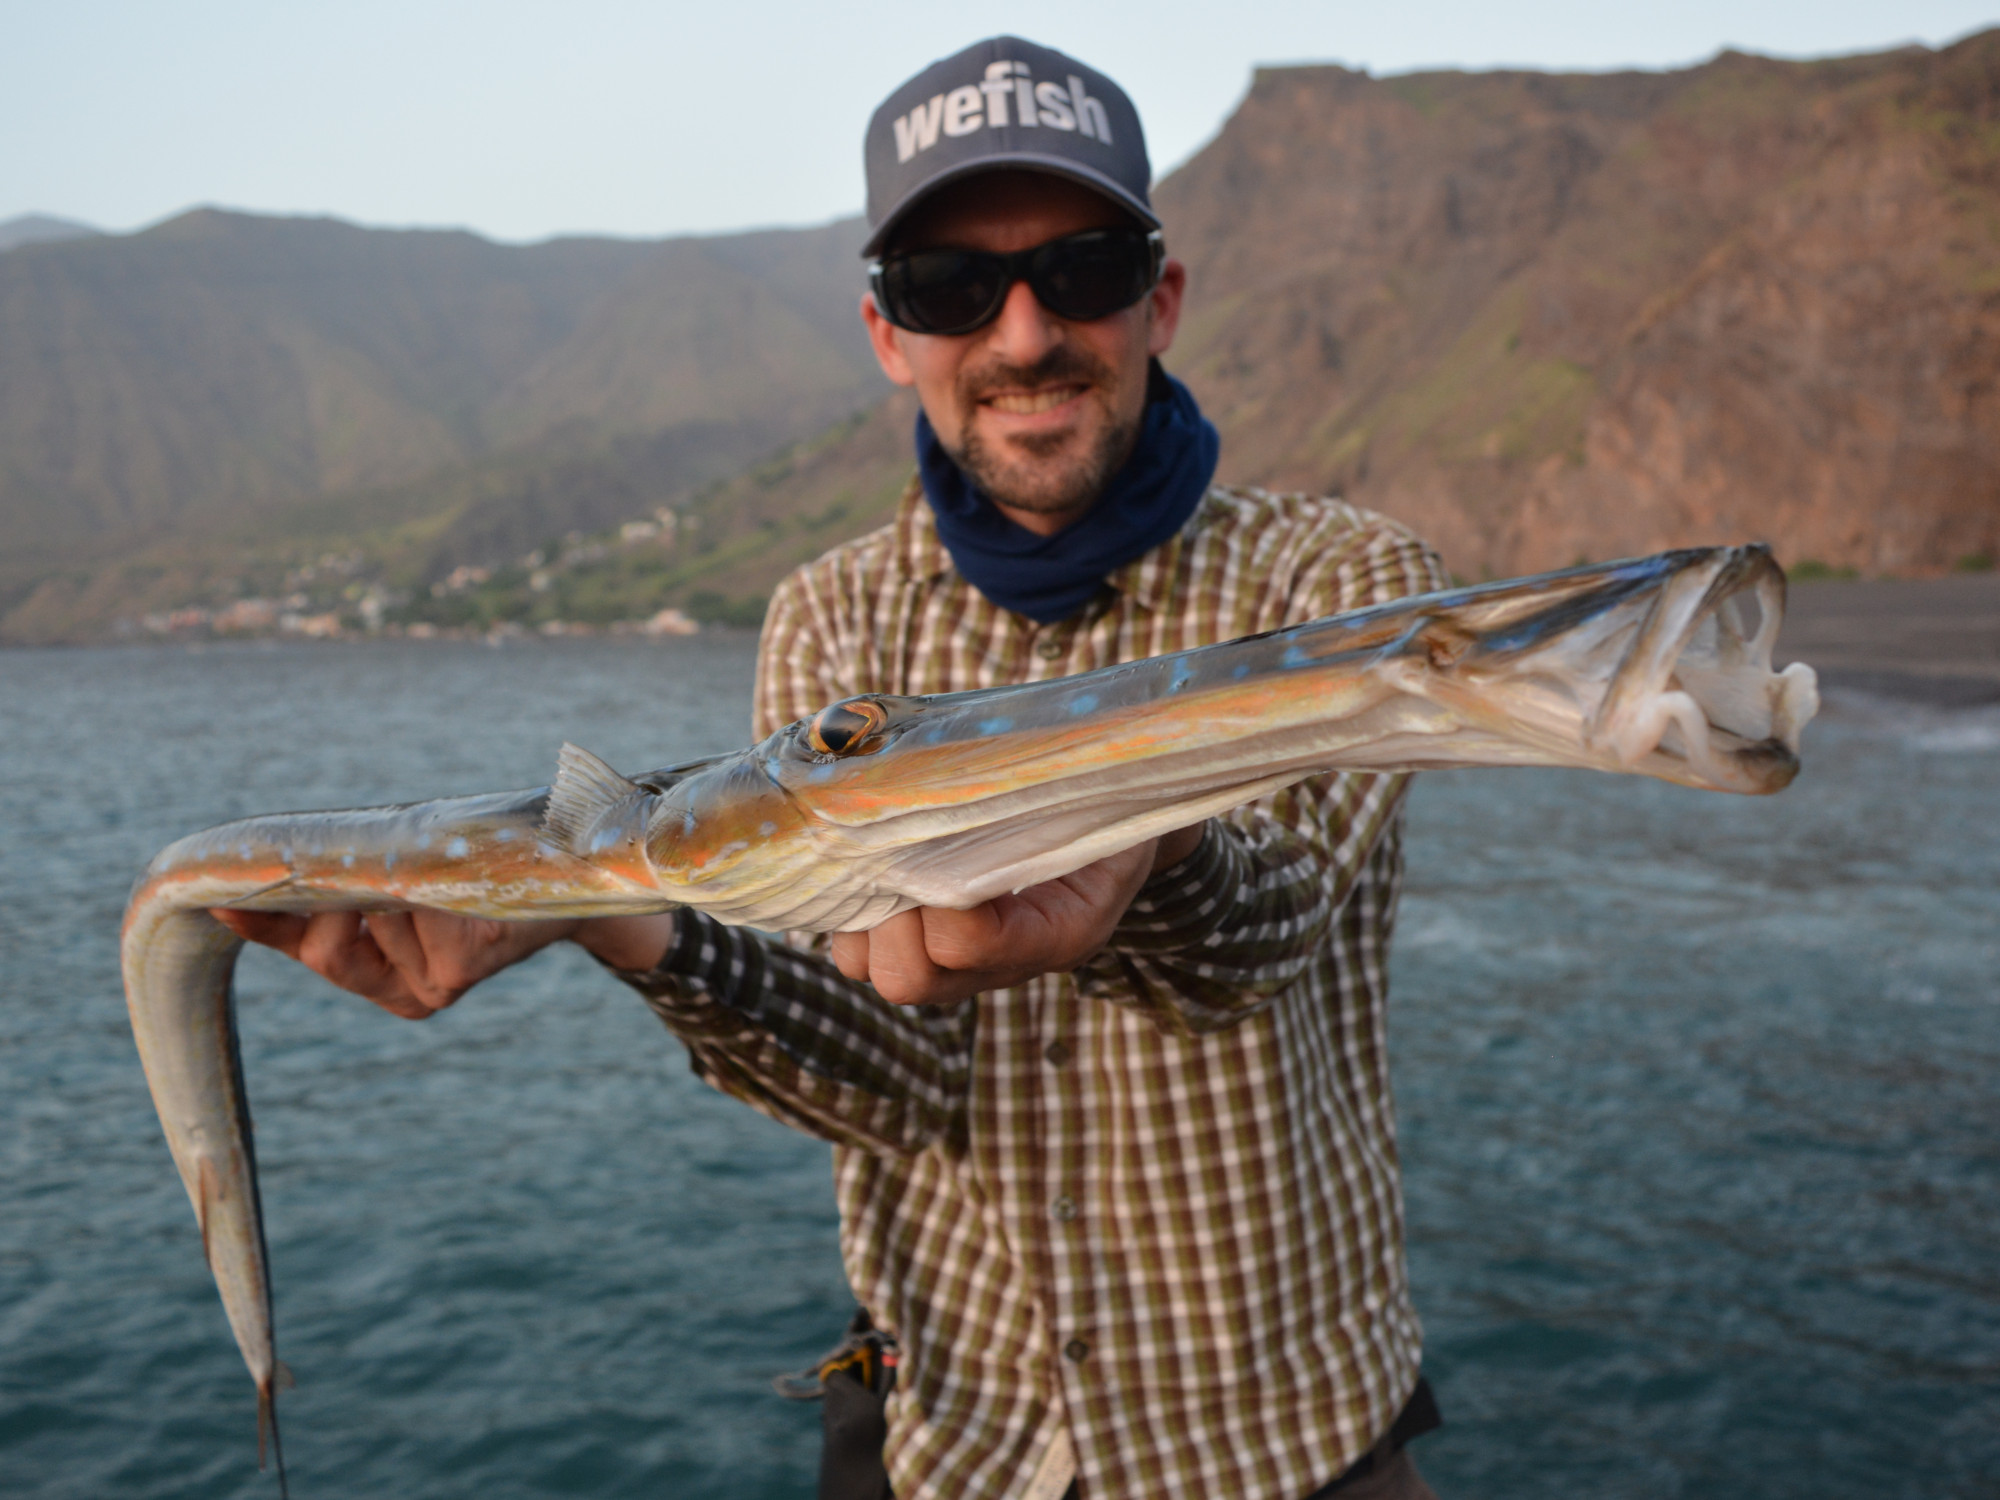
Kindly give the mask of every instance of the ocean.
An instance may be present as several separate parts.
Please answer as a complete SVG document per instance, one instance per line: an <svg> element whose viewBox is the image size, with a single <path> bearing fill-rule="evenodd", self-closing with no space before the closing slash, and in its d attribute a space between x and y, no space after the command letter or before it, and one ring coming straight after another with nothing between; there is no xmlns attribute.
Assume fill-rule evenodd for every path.
<svg viewBox="0 0 2000 1500"><path fill-rule="evenodd" d="M1441 1497L1995 1497L2000 1479L2000 707L1942 710L1834 693L1791 791L1752 801L1585 773L1470 771L1422 776L1413 794L1391 1018L1414 1286L1446 1425L1414 1450ZM428 1024L399 1022L260 951L238 971L247 1073L258 1123L281 1352L300 1381L281 1406L294 1496L802 1498L812 1493L818 1409L779 1400L767 1383L835 1341L851 1306L840 1271L826 1149L704 1088L639 1000L568 948L511 971ZM0 652L0 1495L208 1500L277 1494L255 1467L254 1396L203 1263L194 1221L159 1135L122 1012L115 933L131 879L154 850L185 831L251 811L377 803L546 782L565 738L636 770L743 743L754 642L728 634L679 641L268 645Z"/></svg>

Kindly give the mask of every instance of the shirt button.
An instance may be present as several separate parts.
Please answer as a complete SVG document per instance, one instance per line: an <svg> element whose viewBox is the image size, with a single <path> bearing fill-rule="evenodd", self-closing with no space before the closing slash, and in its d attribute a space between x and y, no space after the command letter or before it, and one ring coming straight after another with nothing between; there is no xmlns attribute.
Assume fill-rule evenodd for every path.
<svg viewBox="0 0 2000 1500"><path fill-rule="evenodd" d="M1051 1205L1051 1216L1061 1222L1068 1222L1076 1218L1078 1211L1077 1206L1072 1198L1065 1195L1057 1198Z"/></svg>
<svg viewBox="0 0 2000 1500"><path fill-rule="evenodd" d="M1073 1362L1080 1363L1086 1359L1090 1352L1090 1345L1084 1340L1079 1338L1070 1340L1064 1347L1063 1351L1066 1357Z"/></svg>
<svg viewBox="0 0 2000 1500"><path fill-rule="evenodd" d="M1044 639L1037 644L1035 648L1036 653L1044 660L1053 661L1064 655L1065 649L1064 644L1058 639L1052 637Z"/></svg>
<svg viewBox="0 0 2000 1500"><path fill-rule="evenodd" d="M1045 1058L1051 1066L1059 1068L1064 1066L1071 1060L1072 1054L1070 1049L1061 1041L1053 1041L1045 1049Z"/></svg>

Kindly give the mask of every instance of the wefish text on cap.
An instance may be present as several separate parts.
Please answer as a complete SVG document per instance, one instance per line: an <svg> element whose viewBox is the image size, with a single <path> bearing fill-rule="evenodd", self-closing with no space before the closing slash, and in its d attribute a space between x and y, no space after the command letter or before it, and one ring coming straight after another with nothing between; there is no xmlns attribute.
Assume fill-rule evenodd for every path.
<svg viewBox="0 0 2000 1500"><path fill-rule="evenodd" d="M1149 202L1150 168L1137 111L1117 83L1065 54L1018 38L1002 36L985 40L930 66L896 90L872 116L864 145L871 233L863 254L877 255L903 218L924 196L959 178L1004 166L1043 171L1073 179L1108 196L1150 228L1160 224Z"/></svg>
<svg viewBox="0 0 2000 1500"><path fill-rule="evenodd" d="M1111 126L1102 101L1088 94L1082 77L1071 72L1065 85L1049 81L1035 83L1025 61L1003 60L988 64L981 84L954 88L948 95L941 92L892 121L898 163L907 163L917 152L936 146L941 132L948 137L965 136L980 128L1001 129L1010 125L1010 108L1021 125L1065 131L1075 130L1088 137L1112 144Z"/></svg>

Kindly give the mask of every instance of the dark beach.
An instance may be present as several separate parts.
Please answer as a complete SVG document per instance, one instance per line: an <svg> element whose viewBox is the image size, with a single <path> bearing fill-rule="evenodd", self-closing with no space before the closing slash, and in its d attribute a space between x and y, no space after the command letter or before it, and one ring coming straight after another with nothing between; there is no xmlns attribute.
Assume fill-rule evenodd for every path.
<svg viewBox="0 0 2000 1500"><path fill-rule="evenodd" d="M1817 670L1823 687L1895 698L1937 708L1971 707L2000 701L2000 573L1987 572L1924 580L1820 581L1792 585L1777 661L1805 660Z"/></svg>

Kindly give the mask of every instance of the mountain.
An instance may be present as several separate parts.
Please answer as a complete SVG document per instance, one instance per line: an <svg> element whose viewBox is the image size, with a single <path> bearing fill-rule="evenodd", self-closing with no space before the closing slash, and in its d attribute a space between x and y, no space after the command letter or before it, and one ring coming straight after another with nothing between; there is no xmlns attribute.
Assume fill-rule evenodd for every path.
<svg viewBox="0 0 2000 1500"><path fill-rule="evenodd" d="M2000 31L1949 47L1807 63L1724 54L1704 66L1666 74L1437 73L1378 79L1328 66L1263 70L1218 139L1157 190L1171 245L1194 269L1189 319L1171 357L1222 429L1228 478L1341 493L1415 524L1463 577L1499 576L1682 544L1765 537L1790 561L1874 573L1935 569L2000 553Z"/></svg>
<svg viewBox="0 0 2000 1500"><path fill-rule="evenodd" d="M1192 268L1187 314L1167 364L1190 383L1223 433L1223 479L1344 494L1413 524L1470 580L1679 545L1763 538L1805 573L1926 574L2000 557L2000 30L1941 49L1795 63L1733 54L1668 74L1433 73L1381 78L1323 65L1263 69L1217 139L1155 189L1171 246ZM152 611L298 592L314 608L438 623L632 619L664 604L739 620L797 557L885 515L907 467L907 397L888 397L857 324L860 224L664 242L569 240L507 248L464 234L383 231L200 211L136 235L22 245L0 256L0 640L86 639Z"/></svg>
<svg viewBox="0 0 2000 1500"><path fill-rule="evenodd" d="M49 242L97 236L101 231L82 223L40 214L28 214L0 222L0 253L24 244Z"/></svg>
<svg viewBox="0 0 2000 1500"><path fill-rule="evenodd" d="M405 567L446 570L470 548L509 547L630 515L626 495L610 510L546 493L545 476L610 453L643 474L645 509L724 476L879 399L884 388L852 311L858 292L860 225L657 242L570 239L510 248L465 233L369 230L331 220L278 219L199 209L137 235L22 246L0 258L0 607L10 638L58 638L88 627L103 598L171 604L105 571L114 562L203 545L227 573L242 537L276 531L331 538L394 519L430 523L429 550Z"/></svg>

